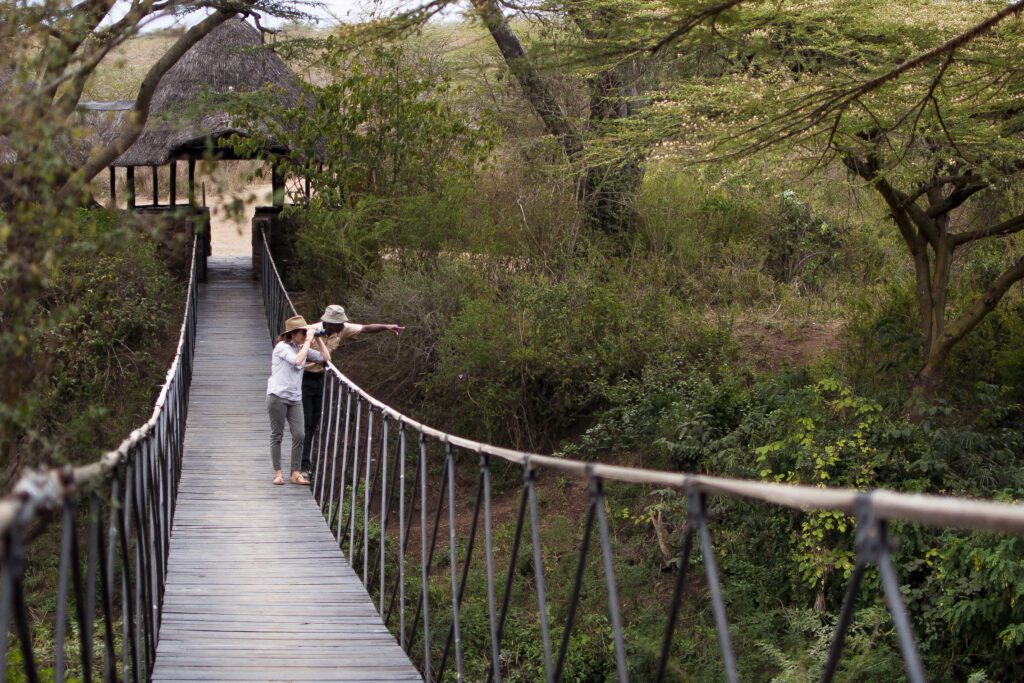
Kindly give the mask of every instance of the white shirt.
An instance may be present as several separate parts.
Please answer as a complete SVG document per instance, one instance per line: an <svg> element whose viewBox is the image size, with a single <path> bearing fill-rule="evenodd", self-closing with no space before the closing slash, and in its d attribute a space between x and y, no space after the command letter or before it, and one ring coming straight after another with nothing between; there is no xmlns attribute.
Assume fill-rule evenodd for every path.
<svg viewBox="0 0 1024 683"><path fill-rule="evenodd" d="M272 354L271 371L267 386L267 394L277 396L287 401L298 403L302 401L302 389L303 363L295 363L301 347L281 340L275 347ZM306 359L322 363L324 358L317 350L310 348L307 353Z"/></svg>

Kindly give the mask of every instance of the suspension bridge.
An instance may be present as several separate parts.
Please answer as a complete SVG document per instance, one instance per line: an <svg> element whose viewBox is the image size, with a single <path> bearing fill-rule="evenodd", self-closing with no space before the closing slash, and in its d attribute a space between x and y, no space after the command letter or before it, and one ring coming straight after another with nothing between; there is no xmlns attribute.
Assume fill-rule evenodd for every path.
<svg viewBox="0 0 1024 683"><path fill-rule="evenodd" d="M607 657L620 682L630 678L604 487L628 483L673 489L686 499L687 519L671 593L664 603L664 632L655 680L672 679L671 656L695 548L699 548L721 653L723 679L739 680L707 506L709 498L723 496L794 509L841 511L857 520L856 559L821 680L834 679L867 568L874 567L896 631L908 680L927 680L890 552L890 521L1002 533L1024 534L1024 506L943 497L794 486L606 465L520 452L472 441L420 423L370 396L332 365L324 389L324 415L314 443L315 473L312 488L271 485L266 454L265 380L271 339L295 310L264 240L253 246L261 282L254 284L249 259L211 259L208 282L199 284L195 250L178 348L150 420L100 460L85 467L27 471L0 505L0 681L14 674L26 680L235 681L336 681L467 680L466 658L489 660L488 681L510 675L505 628L512 603L532 603L543 656L543 680L558 681L565 669L589 555L598 557L613 645ZM569 596L560 624L552 621L540 530L545 508L538 502L538 477L548 471L582 481L584 522L574 562L573 584L558 589ZM54 614L39 615L26 606L26 570L42 528L59 524L60 542ZM522 476L509 555L497 556L491 473L498 466L517 470ZM466 652L460 609L471 572L486 584L486 652ZM472 517L459 524L456 470L473 472ZM515 567L529 561L533 576L528 590L515 594ZM450 600L442 606L428 588L442 580ZM40 631L48 631L46 648L37 642Z"/></svg>

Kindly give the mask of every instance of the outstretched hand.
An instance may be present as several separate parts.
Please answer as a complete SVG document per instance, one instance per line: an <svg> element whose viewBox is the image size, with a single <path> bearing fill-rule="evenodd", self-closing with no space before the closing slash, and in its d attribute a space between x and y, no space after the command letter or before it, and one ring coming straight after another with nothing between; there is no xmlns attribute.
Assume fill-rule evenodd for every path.
<svg viewBox="0 0 1024 683"><path fill-rule="evenodd" d="M406 327L395 324L388 326L388 330L397 336L399 336Z"/></svg>

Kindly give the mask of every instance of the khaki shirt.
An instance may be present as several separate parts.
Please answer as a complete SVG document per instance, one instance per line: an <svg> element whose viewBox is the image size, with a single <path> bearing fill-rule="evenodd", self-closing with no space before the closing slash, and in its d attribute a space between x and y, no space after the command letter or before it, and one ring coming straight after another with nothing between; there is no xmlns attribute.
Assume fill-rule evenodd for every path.
<svg viewBox="0 0 1024 683"><path fill-rule="evenodd" d="M363 326L355 323L346 323L341 331L321 337L320 340L323 341L328 351L333 357L336 350L344 339L350 338L356 336L362 332ZM316 373L323 373L325 369L324 363L313 361L307 361L304 367L305 372Z"/></svg>

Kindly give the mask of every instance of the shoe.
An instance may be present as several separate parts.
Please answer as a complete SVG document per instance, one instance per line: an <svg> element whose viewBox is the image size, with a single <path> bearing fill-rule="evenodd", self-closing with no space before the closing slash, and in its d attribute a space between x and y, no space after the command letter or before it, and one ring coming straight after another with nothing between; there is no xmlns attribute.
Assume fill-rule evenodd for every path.
<svg viewBox="0 0 1024 683"><path fill-rule="evenodd" d="M296 470L291 473L291 478L290 480L292 484L301 485L310 485L310 480L300 472Z"/></svg>
<svg viewBox="0 0 1024 683"><path fill-rule="evenodd" d="M311 471L309 470L301 470L301 475L307 479L311 480L312 476Z"/></svg>

